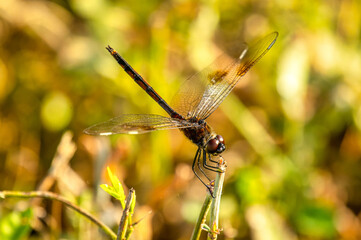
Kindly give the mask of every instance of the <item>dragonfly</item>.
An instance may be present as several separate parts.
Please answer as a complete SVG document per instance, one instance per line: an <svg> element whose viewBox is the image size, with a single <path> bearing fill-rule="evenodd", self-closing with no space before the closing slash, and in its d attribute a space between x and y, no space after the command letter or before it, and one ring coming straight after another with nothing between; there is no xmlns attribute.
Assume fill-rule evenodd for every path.
<svg viewBox="0 0 361 240"><path fill-rule="evenodd" d="M109 46L105 47L128 75L154 100L167 112L169 116L164 116L152 114L124 114L101 123L96 124L84 130L86 134L94 135L133 134L141 134L157 130L174 129L178 129L191 141L198 147L192 165L192 169L195 175L207 188L212 193L212 181L204 169L216 172L222 171L217 167L220 160L214 160L218 157L221 158L221 154L226 148L225 142L222 136L216 133L205 120L214 112L244 75L269 51L274 44L278 36L278 32L273 32L260 40L250 47L246 44L242 45L241 54L237 59L233 59L224 54L219 57L210 65L201 71L193 75L185 81L176 94L173 99L173 108L157 93L143 77L136 72L126 60L120 56L116 50ZM206 179L210 182L206 183Z"/></svg>

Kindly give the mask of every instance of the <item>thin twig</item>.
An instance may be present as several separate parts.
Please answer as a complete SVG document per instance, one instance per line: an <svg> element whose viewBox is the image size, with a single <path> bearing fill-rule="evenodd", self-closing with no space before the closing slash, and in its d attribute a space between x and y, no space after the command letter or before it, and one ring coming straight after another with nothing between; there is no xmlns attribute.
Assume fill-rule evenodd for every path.
<svg viewBox="0 0 361 240"><path fill-rule="evenodd" d="M71 131L66 131L63 135L59 144L57 148L56 153L51 163L51 166L46 177L45 177L37 188L37 191L48 191L53 185L57 178L60 178L69 167L69 163L75 152L77 148L75 143L72 140L73 135Z"/></svg>
<svg viewBox="0 0 361 240"><path fill-rule="evenodd" d="M214 195L215 197L212 202L210 216L210 225L209 223L210 230L208 234L208 239L211 240L216 240L218 235L220 231L218 227L219 208L220 204L223 186L226 167L226 163L222 157L221 156L219 162L218 166L221 171L217 173L214 185Z"/></svg>
<svg viewBox="0 0 361 240"><path fill-rule="evenodd" d="M198 240L200 237L202 229L202 227L204 224L206 220L206 217L208 213L209 209L211 205L212 199L213 199L209 191L205 199L200 213L198 217L197 222L192 234L191 240Z"/></svg>
<svg viewBox="0 0 361 240"><path fill-rule="evenodd" d="M124 207L123 213L119 226L117 236L117 240L121 240L125 239L126 234L128 226L129 220L128 216L129 218L130 207L133 200L134 194L134 190L135 189L131 188L127 197L126 202L125 209Z"/></svg>
<svg viewBox="0 0 361 240"><path fill-rule="evenodd" d="M76 211L87 218L91 221L97 225L108 235L113 239L116 239L116 234L108 227L94 216L85 210L77 206L73 203L61 196L57 194L51 192L41 191L32 191L28 192L12 191L0 191L0 199L3 198L3 199L11 197L28 198L44 198L54 200L56 200L62 203L66 206Z"/></svg>

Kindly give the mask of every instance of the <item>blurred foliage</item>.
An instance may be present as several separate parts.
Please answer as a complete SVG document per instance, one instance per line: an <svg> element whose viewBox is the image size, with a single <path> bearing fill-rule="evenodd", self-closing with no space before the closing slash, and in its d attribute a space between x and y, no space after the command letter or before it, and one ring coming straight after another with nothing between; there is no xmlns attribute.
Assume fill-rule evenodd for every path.
<svg viewBox="0 0 361 240"><path fill-rule="evenodd" d="M72 174L62 178L50 189L77 201L79 205L93 211L107 224L116 228L121 214L120 206L99 189L99 184L106 181L106 166L110 166L126 187L134 187L137 192L137 205L134 220L144 218L134 230L134 239L187 239L191 234L192 228L205 195L205 189L192 174L190 164L196 149L179 131L165 131L136 136L122 135L98 138L84 135L82 130L93 124L124 113L150 113L165 114L120 68L104 47L110 44L169 102L182 81L211 62L223 51L235 57L242 43L251 41L277 30L280 36L270 52L247 74L221 106L207 121L226 139L227 149L222 156L229 162L221 210L222 239L361 239L361 81L361 2L354 0L306 1L261 1L237 0L215 1L177 0L170 1L58 0L49 1L3 0L0 4L0 174L2 178L0 189L34 190L45 177L63 132L71 129L78 149L71 162ZM31 224L33 232L16 223L10 233L20 228L33 239L41 239L45 236L56 238L91 239L98 233L96 227L55 203L46 202L45 209L38 209L34 213L43 224ZM15 202L5 201L1 203L1 227L11 214L21 217L23 208L14 207Z"/></svg>
<svg viewBox="0 0 361 240"><path fill-rule="evenodd" d="M1 220L0 221L0 235L1 239L23 239L28 235L31 230L30 223L30 218L31 220L33 214L32 213L31 209L27 209L25 210L15 211L2 216Z"/></svg>

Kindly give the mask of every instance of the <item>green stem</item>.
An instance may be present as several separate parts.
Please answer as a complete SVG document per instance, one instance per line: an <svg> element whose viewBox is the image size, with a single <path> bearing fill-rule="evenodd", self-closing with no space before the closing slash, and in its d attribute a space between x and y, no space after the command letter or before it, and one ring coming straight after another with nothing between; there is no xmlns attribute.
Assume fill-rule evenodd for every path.
<svg viewBox="0 0 361 240"><path fill-rule="evenodd" d="M208 234L208 240L216 240L218 235L220 231L218 227L218 221L220 204L223 186L226 167L226 163L222 157L220 157L218 168L222 171L217 173L214 185L214 194L215 198L213 200L211 205L210 220L209 226L211 230Z"/></svg>
<svg viewBox="0 0 361 240"><path fill-rule="evenodd" d="M44 198L58 201L62 203L66 206L76 211L87 218L91 221L97 225L108 235L113 239L116 239L116 235L112 230L99 220L95 218L95 217L85 210L77 206L68 200L61 196L52 192L40 191L22 192L18 191L0 191L0 199L3 198L3 199L12 197L25 198Z"/></svg>
<svg viewBox="0 0 361 240"><path fill-rule="evenodd" d="M135 195L134 193L134 189L132 187L129 191L126 201L126 203L121 220L119 226L117 236L117 240L121 240L126 239L126 236L127 230L128 232L129 218L131 204ZM130 231L132 232L133 230L131 229ZM130 237L128 236L127 236L128 239Z"/></svg>
<svg viewBox="0 0 361 240"><path fill-rule="evenodd" d="M133 232L134 230L134 228L131 224L128 228L127 233L126 231L125 239L128 240Z"/></svg>
<svg viewBox="0 0 361 240"><path fill-rule="evenodd" d="M205 223L208 212L211 205L212 199L213 199L210 193L208 193L205 199L200 213L198 217L197 222L192 234L191 240L198 240L200 237L202 229L202 225Z"/></svg>

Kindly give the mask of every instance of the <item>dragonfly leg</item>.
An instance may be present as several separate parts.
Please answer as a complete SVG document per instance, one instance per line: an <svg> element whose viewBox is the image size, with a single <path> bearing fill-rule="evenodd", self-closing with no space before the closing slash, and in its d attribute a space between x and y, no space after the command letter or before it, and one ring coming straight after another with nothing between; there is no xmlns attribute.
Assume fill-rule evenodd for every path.
<svg viewBox="0 0 361 240"><path fill-rule="evenodd" d="M209 161L214 163L218 164L218 161L212 160L212 159L209 153ZM208 165L208 164L207 163L207 165Z"/></svg>
<svg viewBox="0 0 361 240"><path fill-rule="evenodd" d="M205 177L211 182L212 182L209 177L205 174L204 170L200 167L200 163L201 153L202 149L200 148L199 147L196 153L195 157L192 164L192 170L197 178L201 181L201 182L209 191L213 198L214 198L213 192L213 188L211 184L206 184L198 174L195 169L196 165L196 163L198 167ZM204 162L204 159L203 160Z"/></svg>
<svg viewBox="0 0 361 240"><path fill-rule="evenodd" d="M207 187L207 185L198 174L195 168L197 162L197 166L199 161L200 155L200 148L199 148L196 153L195 157L192 164L192 170L198 179Z"/></svg>
<svg viewBox="0 0 361 240"><path fill-rule="evenodd" d="M212 181L211 180L204 171L202 167L201 168L201 164L200 157L201 159L201 154L199 154L197 162L198 166L198 167L203 174L208 180L208 181ZM203 164L205 160L204 158L204 154L203 155L203 162L202 160ZM203 153L205 153L206 152L202 149L199 151L203 151Z"/></svg>
<svg viewBox="0 0 361 240"><path fill-rule="evenodd" d="M213 172L224 172L217 167L219 166L213 166L208 164L207 161L207 154L204 150L203 155L203 166L204 168L209 170ZM209 153L208 155L208 159L212 162L214 162L218 164L218 162L214 160L211 159L211 155Z"/></svg>

